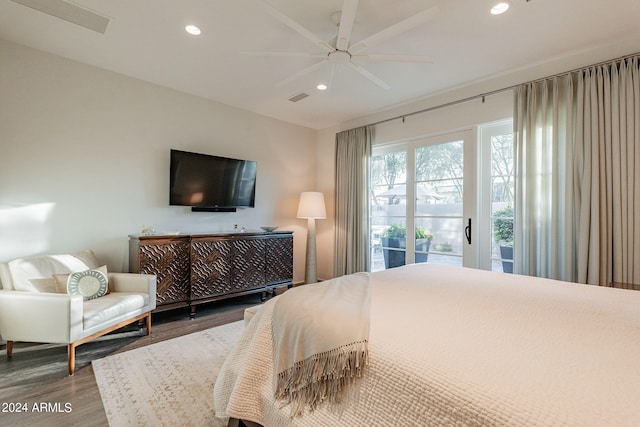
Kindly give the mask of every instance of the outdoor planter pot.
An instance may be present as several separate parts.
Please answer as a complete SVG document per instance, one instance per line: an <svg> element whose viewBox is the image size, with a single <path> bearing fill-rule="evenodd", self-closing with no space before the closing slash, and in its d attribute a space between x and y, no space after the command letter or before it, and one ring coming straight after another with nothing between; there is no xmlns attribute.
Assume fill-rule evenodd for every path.
<svg viewBox="0 0 640 427"><path fill-rule="evenodd" d="M385 264L385 268L392 268L404 265L406 264L406 238L392 237L381 237ZM416 251L428 252L431 244L431 239L426 238L422 239L416 239ZM428 257L428 253L415 253L415 263L423 262L427 262ZM387 249L389 248L397 248L402 250Z"/></svg>
<svg viewBox="0 0 640 427"><path fill-rule="evenodd" d="M514 223L513 216L514 214L513 207L509 206L495 212L493 236L495 241L499 246L501 259L502 259L503 272L508 273L513 273L513 231Z"/></svg>
<svg viewBox="0 0 640 427"><path fill-rule="evenodd" d="M404 225L392 224L386 229L381 238L386 269L401 266L406 264L406 228ZM421 226L416 226L415 234L416 242L416 251L427 252L434 237L428 230ZM416 253L415 258L415 262L427 262L428 253ZM392 249L397 248L398 250Z"/></svg>
<svg viewBox="0 0 640 427"><path fill-rule="evenodd" d="M503 270L504 273L513 273L513 247L509 246L499 245L501 255Z"/></svg>

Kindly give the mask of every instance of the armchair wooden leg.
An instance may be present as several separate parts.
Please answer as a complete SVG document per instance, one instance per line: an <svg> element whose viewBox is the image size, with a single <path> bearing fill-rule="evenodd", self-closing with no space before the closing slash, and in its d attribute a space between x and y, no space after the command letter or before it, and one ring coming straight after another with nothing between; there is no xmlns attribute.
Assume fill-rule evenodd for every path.
<svg viewBox="0 0 640 427"><path fill-rule="evenodd" d="M68 367L69 375L72 376L74 375L75 367L75 352L76 344L72 343L68 345Z"/></svg>
<svg viewBox="0 0 640 427"><path fill-rule="evenodd" d="M13 341L7 341L6 345L6 349L7 357L11 357L12 355L13 345Z"/></svg>
<svg viewBox="0 0 640 427"><path fill-rule="evenodd" d="M149 312L146 317L145 319L146 325L146 335L150 335L151 331L151 313Z"/></svg>

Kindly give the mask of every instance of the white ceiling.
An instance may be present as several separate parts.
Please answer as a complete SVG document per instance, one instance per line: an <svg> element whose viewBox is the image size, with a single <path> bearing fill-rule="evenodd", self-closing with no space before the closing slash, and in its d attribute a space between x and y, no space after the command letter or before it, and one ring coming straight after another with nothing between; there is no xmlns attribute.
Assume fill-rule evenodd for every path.
<svg viewBox="0 0 640 427"><path fill-rule="evenodd" d="M346 66L337 66L330 89L322 93L314 88L318 82L328 80L331 68L327 65L282 87L275 87L277 83L316 62L318 58L246 56L241 51L319 51L313 44L260 7L261 0L76 0L72 2L111 19L104 35L7 0L0 0L0 38L28 46L185 92L315 129L319 129L467 83L608 45L623 40L640 40L640 0L512 0L512 8L502 16L492 16L488 12L493 0L359 0L351 41L355 42L432 6L440 9L433 18L420 26L368 49L368 53L418 54L433 57L433 64L391 63L365 63L365 68L390 85L390 90L383 90ZM270 0L271 5L327 42L336 36L337 28L330 15L341 8L342 0ZM185 33L184 26L192 23L202 28L202 35L196 38ZM293 104L288 98L301 92L310 94L306 99Z"/></svg>

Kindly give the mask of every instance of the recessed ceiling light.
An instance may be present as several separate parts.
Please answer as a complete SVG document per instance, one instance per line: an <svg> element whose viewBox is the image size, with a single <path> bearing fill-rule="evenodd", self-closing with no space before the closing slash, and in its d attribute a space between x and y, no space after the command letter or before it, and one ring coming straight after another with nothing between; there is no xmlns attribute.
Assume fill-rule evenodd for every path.
<svg viewBox="0 0 640 427"><path fill-rule="evenodd" d="M491 9L490 12L493 15L499 15L505 12L509 9L510 5L511 4L507 1L497 2Z"/></svg>
<svg viewBox="0 0 640 427"><path fill-rule="evenodd" d="M194 25L189 25L185 26L185 31L190 34L193 35L200 35L201 33L201 32L200 28Z"/></svg>
<svg viewBox="0 0 640 427"><path fill-rule="evenodd" d="M317 89L323 91L327 89L329 87L326 84L322 83L321 83L317 85Z"/></svg>

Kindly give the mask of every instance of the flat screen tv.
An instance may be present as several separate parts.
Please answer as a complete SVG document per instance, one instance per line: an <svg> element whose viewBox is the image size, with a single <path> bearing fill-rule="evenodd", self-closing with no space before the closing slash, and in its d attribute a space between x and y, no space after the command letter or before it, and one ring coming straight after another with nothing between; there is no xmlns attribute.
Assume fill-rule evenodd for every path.
<svg viewBox="0 0 640 427"><path fill-rule="evenodd" d="M193 211L233 211L237 208L247 208L255 206L255 191L257 166L256 162L183 151L171 149L170 156L170 205L185 206L191 206Z"/></svg>

